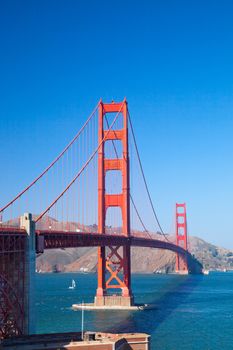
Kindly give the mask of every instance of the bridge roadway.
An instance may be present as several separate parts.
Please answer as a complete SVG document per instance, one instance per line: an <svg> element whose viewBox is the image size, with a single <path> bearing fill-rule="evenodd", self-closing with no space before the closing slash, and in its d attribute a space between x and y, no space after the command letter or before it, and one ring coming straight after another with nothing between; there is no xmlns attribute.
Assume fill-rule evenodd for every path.
<svg viewBox="0 0 233 350"><path fill-rule="evenodd" d="M127 237L123 235L113 234L103 234L87 232L70 232L60 231L40 230L36 230L37 242L37 250L40 251L40 246L46 249L65 248L84 247L111 246L123 246L128 245L138 247L146 247L163 249L170 250L179 254L184 255L188 252L181 247L169 242L160 240L133 236ZM40 241L39 237L43 237L41 241Z"/></svg>
<svg viewBox="0 0 233 350"><path fill-rule="evenodd" d="M88 232L52 231L54 230L36 230L36 253L43 253L45 249L50 249L84 247L113 246L123 246L128 245L136 247L145 247L169 250L179 254L182 256L186 256L189 262L189 271L192 273L200 273L202 266L191 253L190 253L181 247L169 242L161 240L135 236L127 237L123 235L115 234L103 234ZM0 249L10 251L12 243L15 239L14 237L26 236L26 230L13 227L0 227ZM13 240L9 240L11 235Z"/></svg>
<svg viewBox="0 0 233 350"><path fill-rule="evenodd" d="M192 255L181 247L169 242L156 239L132 236L131 237L127 237L123 235L115 234L103 234L88 232L75 232L65 231L43 230L36 230L36 247L37 253L42 253L46 249L50 249L84 247L113 246L123 246L128 245L138 247L145 247L163 249L169 250L182 255L188 254L188 257L192 258ZM26 231L22 228L10 227L0 227L0 237L7 239L7 235L13 234L18 236L24 234L26 235Z"/></svg>

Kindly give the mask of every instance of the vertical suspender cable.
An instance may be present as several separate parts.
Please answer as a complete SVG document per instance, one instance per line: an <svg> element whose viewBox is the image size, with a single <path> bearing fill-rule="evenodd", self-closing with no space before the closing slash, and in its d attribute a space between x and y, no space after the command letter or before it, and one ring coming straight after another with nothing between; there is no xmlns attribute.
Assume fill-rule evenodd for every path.
<svg viewBox="0 0 233 350"><path fill-rule="evenodd" d="M138 149L134 132L130 116L129 112L128 111L128 116L131 129L134 143L136 151L137 156L139 163L140 168L144 183L148 197L155 219L162 234L168 242L170 242L166 236L162 228L155 210L152 200L149 190L146 180L139 153Z"/></svg>

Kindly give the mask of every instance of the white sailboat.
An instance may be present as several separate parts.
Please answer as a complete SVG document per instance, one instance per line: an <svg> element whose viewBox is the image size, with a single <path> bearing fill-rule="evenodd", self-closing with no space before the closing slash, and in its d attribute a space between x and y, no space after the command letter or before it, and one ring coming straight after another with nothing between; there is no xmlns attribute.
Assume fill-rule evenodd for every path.
<svg viewBox="0 0 233 350"><path fill-rule="evenodd" d="M69 285L69 289L75 289L76 288L76 284L74 279L72 279L72 283L70 287Z"/></svg>

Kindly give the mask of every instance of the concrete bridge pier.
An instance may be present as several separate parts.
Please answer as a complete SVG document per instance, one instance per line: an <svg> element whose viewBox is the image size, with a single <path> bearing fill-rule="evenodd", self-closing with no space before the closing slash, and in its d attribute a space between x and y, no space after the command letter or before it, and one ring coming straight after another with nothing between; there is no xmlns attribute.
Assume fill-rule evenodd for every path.
<svg viewBox="0 0 233 350"><path fill-rule="evenodd" d="M35 240L35 224L32 218L32 214L26 212L20 219L20 227L24 229L27 233L25 258L24 287L24 297L25 295L24 304L24 334L34 334L35 332L35 282L36 257Z"/></svg>

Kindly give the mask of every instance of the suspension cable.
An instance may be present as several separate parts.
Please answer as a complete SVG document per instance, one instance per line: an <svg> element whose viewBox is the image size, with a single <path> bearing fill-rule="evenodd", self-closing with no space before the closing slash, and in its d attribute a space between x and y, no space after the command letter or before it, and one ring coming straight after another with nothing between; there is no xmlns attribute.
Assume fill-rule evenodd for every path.
<svg viewBox="0 0 233 350"><path fill-rule="evenodd" d="M54 160L37 178L33 181L23 190L12 200L3 207L0 209L0 213L1 213L17 200L19 198L35 184L36 184L39 179L43 177L64 154L76 140L80 135L95 113L101 101L102 100L100 100L88 118L82 127L79 131L66 147L63 150Z"/></svg>
<svg viewBox="0 0 233 350"><path fill-rule="evenodd" d="M86 168L91 161L94 157L103 143L107 138L108 135L110 131L113 127L123 107L125 100L125 98L121 106L112 123L109 129L105 134L105 135L94 151L80 170L73 179L60 194L47 208L43 211L35 221L37 223L53 206L67 191L72 185L79 177Z"/></svg>
<svg viewBox="0 0 233 350"><path fill-rule="evenodd" d="M140 215L135 203L131 194L130 192L130 198L136 213L139 220L144 230L150 237L151 238L152 238L143 221ZM112 141L111 139L112 143L116 157L117 157L118 160L119 158L119 156L113 139ZM109 129L109 124L106 116L105 114L105 119L108 127ZM124 159L126 160L125 157L124 155ZM114 129L113 132L115 133Z"/></svg>
<svg viewBox="0 0 233 350"><path fill-rule="evenodd" d="M128 110L128 116L131 129L134 143L137 156L139 163L140 169L142 174L143 180L146 190L148 197L152 210L155 219L161 232L159 233L162 234L167 241L171 243L166 236L162 228L155 210L152 200L149 190L148 185L146 180L144 171L143 169L141 160L135 136L132 124L130 115Z"/></svg>

